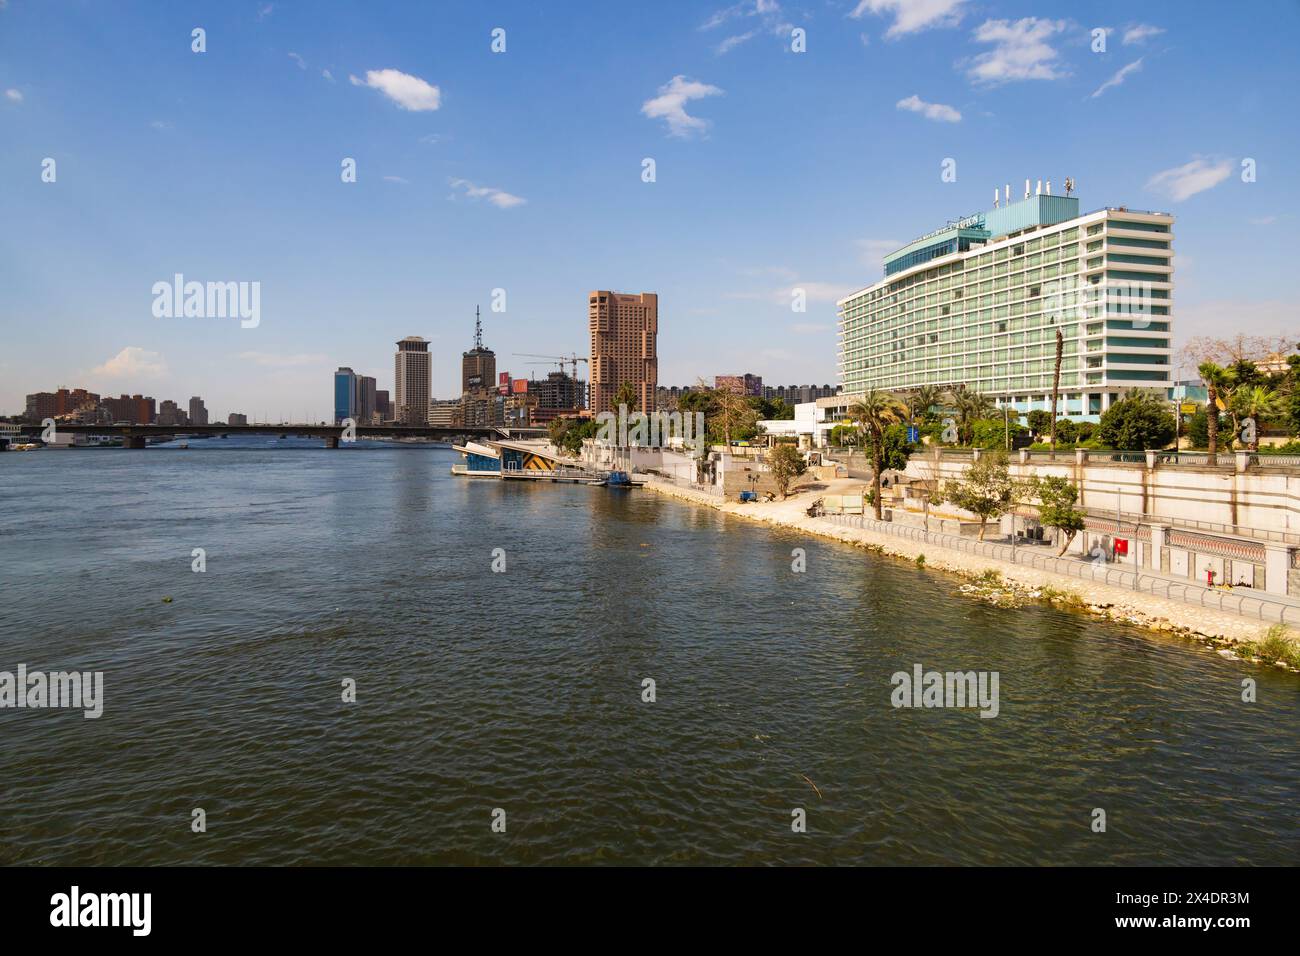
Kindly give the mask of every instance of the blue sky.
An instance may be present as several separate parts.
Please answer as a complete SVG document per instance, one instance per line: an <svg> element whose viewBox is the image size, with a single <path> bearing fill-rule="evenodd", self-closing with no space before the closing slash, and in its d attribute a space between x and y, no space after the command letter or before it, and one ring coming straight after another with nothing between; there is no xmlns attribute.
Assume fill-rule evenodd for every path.
<svg viewBox="0 0 1300 956"><path fill-rule="evenodd" d="M548 371L512 354L587 351L585 292L596 287L660 293L660 383L750 371L775 384L835 381L835 298L878 279L884 250L990 204L995 186L1074 176L1083 209L1119 204L1176 214L1176 338L1216 331L1296 332L1292 252L1297 209L1295 104L1300 7L1293 3L1246 5L1227 15L1194 15L1188 3L1013 3L952 0L702 3L354 3L296 0L171 4L0 0L0 413L20 412L25 393L64 385L177 399L202 394L213 412L317 420L330 415L330 371L344 363L391 387L393 342L412 333L431 339L436 395L456 394L460 352L471 345L475 304L484 308L486 342L515 375ZM155 318L151 287L181 272L189 280L261 282L260 325L215 318ZM357 182L340 181L343 158L357 160ZM791 311L794 287L807 290L807 312ZM506 289L506 312L489 311L494 288ZM791 29L806 30L806 52L792 52ZM191 51L193 28L206 30L206 53ZM56 182L41 182L43 159L56 160ZM505 29L505 53L491 52L493 28ZM944 159L956 159L957 181L940 180ZM655 160L655 182L642 182L642 159ZM1241 161L1255 160L1255 182L1242 182ZM1106 29L1106 52L1092 51L1096 28Z"/></svg>

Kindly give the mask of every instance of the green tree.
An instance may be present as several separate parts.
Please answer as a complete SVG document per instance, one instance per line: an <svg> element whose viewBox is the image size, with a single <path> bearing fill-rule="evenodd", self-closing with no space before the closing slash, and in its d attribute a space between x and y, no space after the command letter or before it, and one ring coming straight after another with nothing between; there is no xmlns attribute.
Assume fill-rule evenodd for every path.
<svg viewBox="0 0 1300 956"><path fill-rule="evenodd" d="M1219 418L1217 411L1219 404L1219 390L1225 383L1227 375L1222 367L1212 361L1204 361L1198 367L1198 371L1207 388L1207 407L1215 411L1207 416L1207 433L1208 465L1213 466L1217 465Z"/></svg>
<svg viewBox="0 0 1300 956"><path fill-rule="evenodd" d="M988 449L1006 449L1008 437L1014 438L1027 434L1028 430L1016 422L1003 419L986 418L972 422L970 444L976 447Z"/></svg>
<svg viewBox="0 0 1300 956"><path fill-rule="evenodd" d="M965 384L960 384L948 392L947 400L957 415L959 430L959 437L963 443L968 445L973 443L974 422L990 414L994 407L994 402L990 397L968 388Z"/></svg>
<svg viewBox="0 0 1300 956"><path fill-rule="evenodd" d="M857 423L870 442L873 461L873 474L872 479L874 495L873 506L876 520L882 519L881 488L880 484L884 452L884 431L890 425L901 422L907 410L898 397L888 392L872 389L851 405L848 410L849 418Z"/></svg>
<svg viewBox="0 0 1300 956"><path fill-rule="evenodd" d="M1114 404L1102 415L1097 437L1103 445L1122 450L1140 450L1164 448L1173 440L1176 432L1176 422L1166 402L1148 393L1139 392L1135 388L1124 398Z"/></svg>
<svg viewBox="0 0 1300 956"><path fill-rule="evenodd" d="M767 461L770 474L783 500L787 497L790 485L795 478L805 473L807 466L802 454L794 445L782 444L775 447L769 455Z"/></svg>
<svg viewBox="0 0 1300 956"><path fill-rule="evenodd" d="M830 444L835 447L856 446L861 438L860 431L853 425L836 425L830 431L829 436Z"/></svg>
<svg viewBox="0 0 1300 956"><path fill-rule="evenodd" d="M624 382L617 389L613 401L613 406L614 410L618 409L620 405L626 405L627 409L629 413L636 410L638 406L638 395L636 387L632 383Z"/></svg>
<svg viewBox="0 0 1300 956"><path fill-rule="evenodd" d="M1186 433L1193 448L1203 448L1208 446L1209 421L1206 406L1198 406L1197 411L1187 418ZM1224 434L1226 429L1230 429L1230 423L1220 415L1216 415L1218 434Z"/></svg>
<svg viewBox="0 0 1300 956"><path fill-rule="evenodd" d="M940 404L943 399L943 393L937 386L929 385L923 385L906 394L903 399L907 409L908 421L914 424L919 424L925 421L932 408Z"/></svg>
<svg viewBox="0 0 1300 956"><path fill-rule="evenodd" d="M935 499L935 503L948 502L977 516L980 522L978 539L983 541L987 521L1004 513L1010 508L1015 492L1009 472L1008 456L1002 449L982 453L960 479L950 479L944 483Z"/></svg>
<svg viewBox="0 0 1300 956"><path fill-rule="evenodd" d="M1028 412L1026 417L1029 429L1038 437L1051 434L1051 430L1053 418L1052 412L1048 410L1037 409Z"/></svg>
<svg viewBox="0 0 1300 956"><path fill-rule="evenodd" d="M1282 417L1285 406L1281 396L1274 389L1261 385L1250 385L1237 388L1233 393L1230 405L1238 421L1248 418L1254 419L1256 427L1254 438L1249 445L1249 451L1257 452L1259 447L1259 430L1263 428L1265 422Z"/></svg>
<svg viewBox="0 0 1300 956"><path fill-rule="evenodd" d="M1068 445L1072 444L1076 441L1078 432L1077 425L1073 420L1066 418L1058 418L1055 423L1056 431L1056 439L1060 442Z"/></svg>
<svg viewBox="0 0 1300 956"><path fill-rule="evenodd" d="M1039 521L1044 525L1058 529L1064 541L1057 555L1063 555L1076 535L1084 529L1085 513L1075 507L1078 497L1078 490L1070 480L1061 476L1045 476L1032 479L1030 485L1033 494L1038 500Z"/></svg>
<svg viewBox="0 0 1300 956"><path fill-rule="evenodd" d="M585 438L595 437L598 425L595 419L557 418L552 421L548 427L548 434L551 442L558 449L569 452L575 458L581 454Z"/></svg>
<svg viewBox="0 0 1300 956"><path fill-rule="evenodd" d="M908 460L917 447L907 441L907 427L902 424L892 424L885 428L883 434L881 454L879 460L883 470L906 470ZM864 450L875 458L875 442L869 433L865 436L866 444Z"/></svg>

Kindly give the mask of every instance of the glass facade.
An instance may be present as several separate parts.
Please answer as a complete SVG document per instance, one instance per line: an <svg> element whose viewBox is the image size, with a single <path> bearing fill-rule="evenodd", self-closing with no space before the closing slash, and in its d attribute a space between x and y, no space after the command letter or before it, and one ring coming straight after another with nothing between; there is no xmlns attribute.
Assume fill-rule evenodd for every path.
<svg viewBox="0 0 1300 956"><path fill-rule="evenodd" d="M1170 382L1170 309L1172 290L1172 236L1156 239L1153 234L1170 232L1172 216L1105 209L1058 223L1026 227L1023 231L898 272L839 302L839 374L844 393L859 394L873 387L901 391L924 385L947 387L962 383L1022 410L1049 405L1058 328L1064 337L1061 371L1062 412L1069 407L1108 406L1110 393ZM1134 232L1141 232L1141 255L1132 254Z"/></svg>

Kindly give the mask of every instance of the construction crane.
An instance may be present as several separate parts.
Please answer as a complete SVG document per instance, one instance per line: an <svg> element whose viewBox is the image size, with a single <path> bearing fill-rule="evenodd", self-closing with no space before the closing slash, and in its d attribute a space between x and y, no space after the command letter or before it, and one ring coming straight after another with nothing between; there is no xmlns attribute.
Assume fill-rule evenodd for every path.
<svg viewBox="0 0 1300 956"><path fill-rule="evenodd" d="M563 373L566 364L571 367L571 378L577 382L577 366L579 362L590 364L587 357L580 357L573 353L568 356L543 355L526 353L512 353L517 357L525 357L550 360L547 364L556 364ZM526 363L530 364L544 364L542 363Z"/></svg>

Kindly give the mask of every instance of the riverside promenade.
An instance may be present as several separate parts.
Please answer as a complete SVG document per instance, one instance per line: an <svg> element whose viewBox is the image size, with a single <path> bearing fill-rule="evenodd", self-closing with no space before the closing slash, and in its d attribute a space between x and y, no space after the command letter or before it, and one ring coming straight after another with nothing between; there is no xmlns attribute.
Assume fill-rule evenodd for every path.
<svg viewBox="0 0 1300 956"><path fill-rule="evenodd" d="M1257 592L1207 588L1143 570L1134 589L1133 572L1070 557L1057 557L1055 548L1044 546L1017 546L931 531L919 527L875 521L871 516L845 515L807 516L807 507L820 496L861 492L862 480L853 478L819 482L816 490L798 489L785 501L743 503L654 478L644 487L663 494L700 503L734 516L864 547L913 561L923 557L926 568L955 573L965 578L987 580L993 571L1005 582L1004 592L1048 600L1151 630L1183 634L1214 646L1259 643L1272 624L1300 622L1300 602Z"/></svg>

